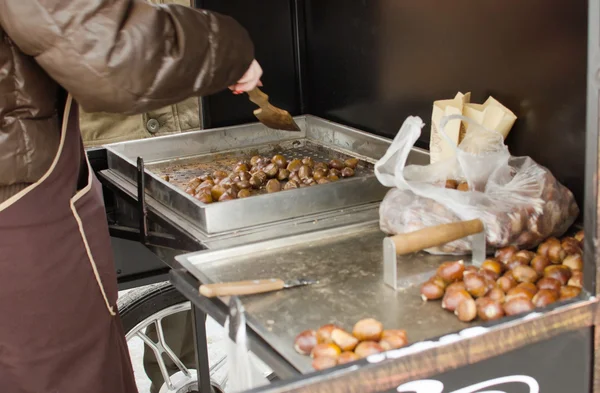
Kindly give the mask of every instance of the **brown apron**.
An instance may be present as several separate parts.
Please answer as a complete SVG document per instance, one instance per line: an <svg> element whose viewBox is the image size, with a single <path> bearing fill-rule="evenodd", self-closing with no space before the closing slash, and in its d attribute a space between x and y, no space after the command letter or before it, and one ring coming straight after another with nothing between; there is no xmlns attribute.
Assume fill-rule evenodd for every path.
<svg viewBox="0 0 600 393"><path fill-rule="evenodd" d="M101 186L90 168L82 146L79 130L77 105L68 97L61 133L61 142L52 166L40 180L0 205L0 392L13 393L137 393L127 346L120 320L116 313L117 285L102 195ZM78 190L78 179L83 161L87 181Z"/></svg>

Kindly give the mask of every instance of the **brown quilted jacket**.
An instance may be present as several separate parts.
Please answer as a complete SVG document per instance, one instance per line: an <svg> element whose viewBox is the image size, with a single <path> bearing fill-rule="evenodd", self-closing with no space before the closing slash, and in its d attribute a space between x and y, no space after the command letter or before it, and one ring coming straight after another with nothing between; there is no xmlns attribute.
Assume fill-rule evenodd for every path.
<svg viewBox="0 0 600 393"><path fill-rule="evenodd" d="M66 89L85 111L131 114L146 112L174 104L192 96L209 95L225 88L239 79L251 63L254 49L248 34L237 22L226 16L178 5L152 5L143 0L0 0L0 150L0 201L40 178L50 165L57 149L59 138L58 114L63 108L57 108L59 85Z"/></svg>

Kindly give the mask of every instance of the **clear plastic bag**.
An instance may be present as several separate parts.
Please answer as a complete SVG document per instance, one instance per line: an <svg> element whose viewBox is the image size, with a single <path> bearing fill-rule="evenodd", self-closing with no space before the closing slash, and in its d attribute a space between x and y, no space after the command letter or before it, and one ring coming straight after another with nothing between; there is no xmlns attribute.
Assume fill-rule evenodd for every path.
<svg viewBox="0 0 600 393"><path fill-rule="evenodd" d="M515 157L511 156L501 134L485 128L464 116L455 115L443 118L440 124L440 134L445 137L444 127L449 121L458 120L468 123L469 131L456 150L455 157L429 165L405 165L409 153L420 135L424 124L418 116L407 118L385 155L375 164L375 173L379 181L387 187L393 187L386 195L380 207L380 228L388 234L399 234L441 224L478 218L484 223L488 250L513 245L522 248L533 248L549 236L560 236L572 225L579 213L573 194L556 180L549 170L538 164L528 157ZM471 247L470 240L462 239L426 251L437 254L469 254ZM448 179L468 182L470 191L461 191L444 187Z"/></svg>

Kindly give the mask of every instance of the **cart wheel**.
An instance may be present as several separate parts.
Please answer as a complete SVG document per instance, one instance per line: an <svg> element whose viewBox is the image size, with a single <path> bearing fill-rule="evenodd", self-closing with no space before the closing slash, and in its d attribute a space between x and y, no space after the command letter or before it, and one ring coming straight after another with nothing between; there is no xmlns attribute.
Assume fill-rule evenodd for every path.
<svg viewBox="0 0 600 393"><path fill-rule="evenodd" d="M118 299L118 306L130 352L136 379L138 386L140 393L149 393L150 381L146 376L143 365L144 343L153 350L165 382L160 389L160 393L188 393L197 390L197 378L196 371L187 368L166 343L162 334L162 321L165 317L190 310L190 302L182 295L167 281L130 290ZM224 385L223 381L212 380L226 362L226 356L222 355L219 359L211 359L211 381L214 393L220 393L224 391L220 385ZM169 357L179 370L174 375L169 375L165 361L165 357ZM158 342L154 342L146 334L146 328L152 324L156 327Z"/></svg>

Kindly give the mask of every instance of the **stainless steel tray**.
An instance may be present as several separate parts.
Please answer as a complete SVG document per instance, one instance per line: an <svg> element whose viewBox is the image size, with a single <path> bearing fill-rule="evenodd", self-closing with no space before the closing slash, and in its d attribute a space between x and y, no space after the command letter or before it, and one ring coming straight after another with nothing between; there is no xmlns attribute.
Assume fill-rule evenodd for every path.
<svg viewBox="0 0 600 393"><path fill-rule="evenodd" d="M188 220L195 226L207 234L229 232L260 225L380 201L387 190L379 184L372 171L372 166L387 150L390 140L312 116L302 116L294 119L303 131L296 133L270 130L258 123L233 127L214 129L109 145L107 149L109 170L135 184L137 175L136 158L142 156L145 162L146 193ZM366 163L356 176L333 183L218 203L204 204L185 193L180 185L187 179L175 177L173 183L162 180L161 174L179 167L188 176L194 174L193 169L204 170L209 166L214 169L243 157L285 151L292 155L309 155L320 160L336 157L354 156ZM409 158L410 163L428 164L428 152L415 148Z"/></svg>
<svg viewBox="0 0 600 393"><path fill-rule="evenodd" d="M349 330L361 318L373 317L381 321L386 328L406 329L411 343L422 341L458 331L473 325L462 323L451 313L441 309L440 302L423 302L420 297L419 284L398 292L384 284L382 241L384 236L376 223L348 226L221 250L199 252L175 257L180 264L203 283L269 278L291 279L301 277L308 277L320 280L319 284L260 295L246 296L241 298L247 312L248 322L255 331L294 366L303 373L312 371L310 358L297 354L293 348L294 337L305 329L315 329L327 323L334 323ZM407 257L401 262L404 276L420 277L424 272L432 271L449 257L420 253Z"/></svg>

